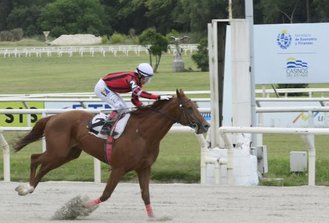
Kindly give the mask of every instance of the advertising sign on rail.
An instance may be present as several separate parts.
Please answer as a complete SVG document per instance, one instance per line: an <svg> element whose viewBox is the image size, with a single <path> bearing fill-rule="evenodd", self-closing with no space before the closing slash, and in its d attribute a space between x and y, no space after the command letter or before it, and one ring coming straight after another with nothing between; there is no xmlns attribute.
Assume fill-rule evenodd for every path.
<svg viewBox="0 0 329 223"><path fill-rule="evenodd" d="M329 112L303 112L284 112L266 113L262 113L262 118L258 119L262 122L260 125L266 127L275 127L292 128L290 127L299 128L315 127L318 128L329 128ZM271 101L266 102L262 101L263 102L259 102L260 107L264 108L269 107L273 108L274 107L284 107L288 108L305 107L305 106L312 107L322 107L320 106L329 107L329 101L315 102L317 101L311 102L299 101L279 101L275 102Z"/></svg>
<svg viewBox="0 0 329 223"><path fill-rule="evenodd" d="M33 126L41 117L41 114L30 114L32 115L24 114L0 114L0 126L7 127L22 127L29 126L29 124ZM22 103L23 102L0 102L0 109L21 109L25 108ZM40 109L44 108L44 103L42 102L29 102L28 104L29 108L34 109Z"/></svg>
<svg viewBox="0 0 329 223"><path fill-rule="evenodd" d="M254 25L254 42L255 84L292 83L329 83L328 51L329 53L329 23L314 23L310 24L285 24L263 25Z"/></svg>

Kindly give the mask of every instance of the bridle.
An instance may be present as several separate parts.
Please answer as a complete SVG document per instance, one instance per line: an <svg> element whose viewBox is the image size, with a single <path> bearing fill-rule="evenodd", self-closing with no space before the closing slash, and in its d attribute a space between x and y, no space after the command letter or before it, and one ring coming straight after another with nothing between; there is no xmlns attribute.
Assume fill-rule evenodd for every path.
<svg viewBox="0 0 329 223"><path fill-rule="evenodd" d="M188 126L192 128L194 128L199 124L194 121L194 120L198 120L195 118L193 118L193 110L189 108L186 108L186 106L183 100L181 99L179 99L179 101L178 106L181 112L180 111L180 115L178 119L167 113L160 110L155 109L151 107L149 108L154 112L156 112L161 114L174 123L179 123L179 124ZM186 123L183 123L181 118L183 115L184 120L188 120L187 121ZM189 99L186 101L190 102L191 100Z"/></svg>
<svg viewBox="0 0 329 223"><path fill-rule="evenodd" d="M180 98L179 100L179 107L181 110L181 116L183 115L184 119L187 120L187 124L186 124L179 122L180 124L190 126L188 127L194 128L198 126L198 124L200 124L198 120L196 124L197 117L194 117L193 110L190 108L186 108L185 104ZM191 100L189 99L186 101L191 102ZM181 118L179 119L182 120Z"/></svg>

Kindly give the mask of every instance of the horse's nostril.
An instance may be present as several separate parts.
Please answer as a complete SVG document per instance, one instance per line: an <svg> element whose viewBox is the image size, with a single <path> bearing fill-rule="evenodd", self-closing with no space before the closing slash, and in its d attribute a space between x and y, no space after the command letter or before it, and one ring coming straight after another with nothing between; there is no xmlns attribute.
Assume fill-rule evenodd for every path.
<svg viewBox="0 0 329 223"><path fill-rule="evenodd" d="M206 123L208 124L204 124L204 128L207 129L210 127L210 124Z"/></svg>

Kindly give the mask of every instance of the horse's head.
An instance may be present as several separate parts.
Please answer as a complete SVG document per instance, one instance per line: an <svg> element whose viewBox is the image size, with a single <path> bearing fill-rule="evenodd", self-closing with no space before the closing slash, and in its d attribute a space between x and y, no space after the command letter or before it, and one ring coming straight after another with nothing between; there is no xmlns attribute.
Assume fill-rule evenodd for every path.
<svg viewBox="0 0 329 223"><path fill-rule="evenodd" d="M195 129L196 134L201 134L207 132L207 131L210 126L209 124L204 118L199 111L195 103L190 100L184 93L182 90L176 90L177 99L178 105L178 110L179 114L177 115L177 119L178 123L179 123L186 126L190 126L190 127Z"/></svg>

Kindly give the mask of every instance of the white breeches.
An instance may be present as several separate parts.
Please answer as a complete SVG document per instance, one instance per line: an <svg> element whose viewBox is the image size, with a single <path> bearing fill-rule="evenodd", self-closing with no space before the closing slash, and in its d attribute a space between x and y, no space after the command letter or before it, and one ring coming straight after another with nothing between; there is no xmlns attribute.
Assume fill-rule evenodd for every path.
<svg viewBox="0 0 329 223"><path fill-rule="evenodd" d="M95 86L95 93L102 101L106 102L110 105L112 109L118 110L119 114L120 113L127 111L129 109L127 105L123 100L121 96L117 93L112 91L106 86L105 82L101 79L100 79Z"/></svg>

